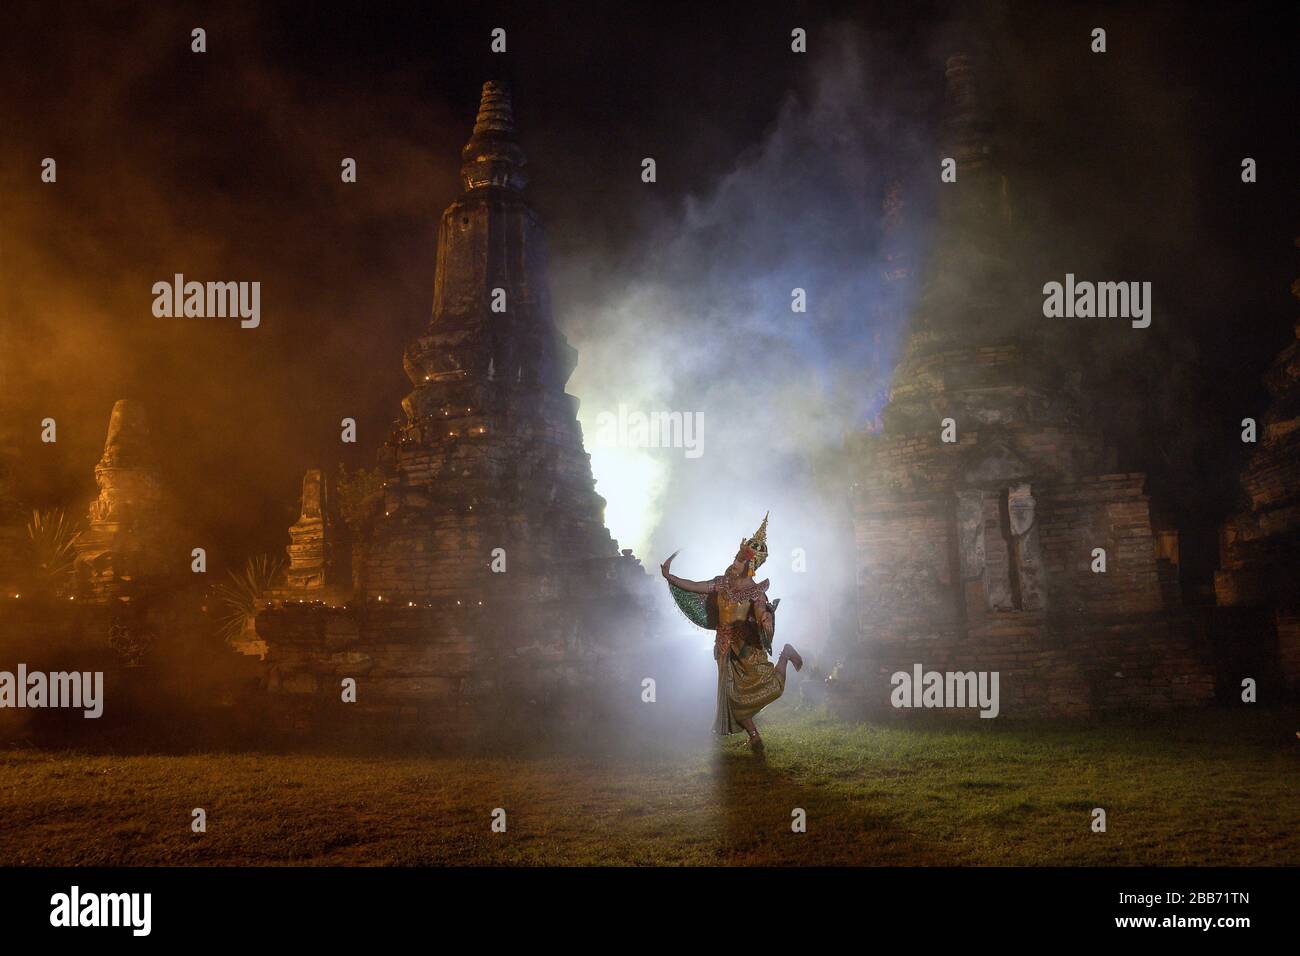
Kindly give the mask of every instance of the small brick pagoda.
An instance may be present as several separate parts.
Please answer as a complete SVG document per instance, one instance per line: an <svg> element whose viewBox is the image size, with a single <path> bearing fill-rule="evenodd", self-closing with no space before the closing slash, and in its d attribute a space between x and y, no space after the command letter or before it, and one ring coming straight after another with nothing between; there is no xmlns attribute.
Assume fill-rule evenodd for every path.
<svg viewBox="0 0 1300 956"><path fill-rule="evenodd" d="M1084 715L1125 707L1160 708L1203 703L1214 697L1214 679L1206 650L1198 644L1160 583L1174 571L1158 565L1142 474L1114 472L1114 455L1088 422L1080 393L1080 373L1032 332L1034 302L1018 302L1010 282L1012 225L1005 177L1001 176L969 56L956 55L947 60L947 97L942 156L957 159L958 181L941 186L939 221L913 320L878 432L861 436L848 446L857 471L853 505L858 569L858 630L831 651L842 663L835 681L841 703L864 709L889 709L890 675L919 663L928 671L999 671L1002 715ZM1092 571L1095 548L1105 549L1106 572ZM955 428L955 442L941 440L947 419ZM1007 318L1017 314L1031 316L1019 330Z"/></svg>
<svg viewBox="0 0 1300 956"><path fill-rule="evenodd" d="M414 388L402 402L405 418L379 454L384 487L369 497L348 547L330 505L329 482L317 472L307 476L302 517L294 527L287 587L273 592L274 606L257 615L271 690L333 710L342 678L358 680L357 711L393 712L456 737L481 725L483 715L547 704L550 716L584 695L567 693L594 681L618 639L634 640L638 625L629 596L645 587L646 575L629 551L620 552L603 524L604 500L597 494L577 415L577 400L564 390L577 358L551 319L543 228L523 197L526 160L517 140L509 94L500 84L485 83L474 133L462 152L462 194L443 214L439 230L432 320L407 348L402 365Z"/></svg>
<svg viewBox="0 0 1300 956"><path fill-rule="evenodd" d="M83 598L101 601L129 598L174 582L188 567L189 554L181 548L159 469L146 411L138 401L118 400L112 409L103 453L94 470L98 493L89 506L87 526L77 539L75 569L78 591Z"/></svg>
<svg viewBox="0 0 1300 956"><path fill-rule="evenodd" d="M1300 692L1300 478L1300 321L1296 322L1294 338L1275 359L1264 379L1272 403L1257 425L1258 444L1240 478L1247 508L1227 521L1221 533L1221 568L1214 577L1217 602L1223 608L1259 608L1272 617L1282 680L1292 693ZM1300 299L1300 278L1290 288Z"/></svg>
<svg viewBox="0 0 1300 956"><path fill-rule="evenodd" d="M300 518L289 529L290 543L286 550L289 560L286 578L286 590L295 593L310 592L333 599L333 595L351 593L350 557L347 551L348 535L344 524L331 499L331 489L322 469L309 469L303 479Z"/></svg>

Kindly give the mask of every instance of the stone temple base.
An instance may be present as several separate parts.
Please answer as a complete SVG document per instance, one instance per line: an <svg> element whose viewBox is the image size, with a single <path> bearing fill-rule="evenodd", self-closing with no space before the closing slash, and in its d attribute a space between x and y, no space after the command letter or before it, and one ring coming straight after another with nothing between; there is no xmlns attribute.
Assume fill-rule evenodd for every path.
<svg viewBox="0 0 1300 956"><path fill-rule="evenodd" d="M649 639L652 619L638 600L627 592L543 599L501 596L483 600L377 600L339 606L310 601L282 600L259 613L255 629L267 648L264 662L267 688L288 722L301 730L366 723L425 731L438 740L504 739L547 726L573 727L597 718L603 702L612 696L635 697L635 683L621 688L620 662ZM344 702L345 680L355 680L355 702Z"/></svg>
<svg viewBox="0 0 1300 956"><path fill-rule="evenodd" d="M1128 710L1161 711L1213 702L1216 682L1208 662L1208 649L1187 622L1169 623L1162 616L1048 623L1041 614L998 613L977 628L916 628L904 634L886 634L842 666L831 701L842 714L909 716L926 712L925 708L895 709L890 706L891 676L900 670L910 675L918 662L925 671L954 672L982 671L999 673L999 717L1008 719L1046 717L1087 717ZM930 711L948 716L978 717L977 708Z"/></svg>

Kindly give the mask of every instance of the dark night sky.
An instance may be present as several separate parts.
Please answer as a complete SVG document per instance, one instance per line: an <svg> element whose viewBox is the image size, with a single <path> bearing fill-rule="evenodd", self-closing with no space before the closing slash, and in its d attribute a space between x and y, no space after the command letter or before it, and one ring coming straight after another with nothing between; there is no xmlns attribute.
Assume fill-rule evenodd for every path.
<svg viewBox="0 0 1300 956"><path fill-rule="evenodd" d="M946 4L530 5L278 5L259 14L237 5L161 11L148 4L81 7L23 2L5 9L0 98L0 319L17 340L2 412L16 420L30 498L83 510L113 399L135 395L147 401L194 522L228 560L283 544L302 470L314 462L370 464L407 388L399 356L429 314L438 214L457 192L456 170L484 79L510 80L533 181L528 194L549 228L557 320L584 359L605 362L601 310L632 281L695 282L662 246L691 220L692 202L755 228L724 230L708 288L790 264L789 245L754 240L780 227L786 208L852 207L869 238L882 176L896 173L911 185L910 210L922 239L933 190L932 161L944 56L965 46L969 31ZM1296 308L1287 288L1297 274L1297 20L1291 4L1227 6L1010 5L978 9L1001 91L1005 161L1022 214L1042 231L1041 258L1025 275L1034 286L1068 272L1154 281L1157 317L1145 339L1096 337L1079 344L1100 409L1130 468L1144 468L1183 513L1210 522L1232 501L1236 421L1263 408L1258 376L1287 341ZM831 180L770 157L800 103L826 102L827 49L863 49L872 83L840 92L847 117L887 115L860 170L842 175L864 194L836 197ZM150 285L179 271L192 278L262 280L264 327L152 318ZM798 234L808 260L868 270L879 250L845 243L832 227ZM848 313L824 324L828 355L871 332ZM570 388L586 403L612 398L581 365ZM350 414L361 422L361 446L340 456L337 421ZM38 443L39 420L49 414L61 422L57 448ZM790 27L809 29L810 55L789 54ZM1106 26L1111 52L1089 54L1088 31ZM639 161L659 158L657 189L639 182ZM41 157L58 158L58 186L39 183ZM1240 184L1240 157L1259 160L1260 183ZM491 27L509 30L509 54L488 52ZM339 183L340 157L358 159L359 183ZM208 30L208 54L189 53L192 26ZM748 208L731 200L737 180L750 183ZM835 114L820 130L834 156Z"/></svg>

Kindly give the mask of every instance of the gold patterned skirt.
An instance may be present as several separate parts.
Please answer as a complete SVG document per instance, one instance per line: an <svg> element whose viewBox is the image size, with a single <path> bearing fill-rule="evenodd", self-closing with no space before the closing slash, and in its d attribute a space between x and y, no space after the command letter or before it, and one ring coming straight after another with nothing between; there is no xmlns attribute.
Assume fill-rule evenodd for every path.
<svg viewBox="0 0 1300 956"><path fill-rule="evenodd" d="M764 707L779 698L784 690L784 678L771 662L767 653L759 646L743 642L736 650L734 643L719 662L717 705L714 732L724 736L744 730L739 721L752 718ZM726 641L726 634L720 634L720 641ZM715 647L715 655L721 652Z"/></svg>

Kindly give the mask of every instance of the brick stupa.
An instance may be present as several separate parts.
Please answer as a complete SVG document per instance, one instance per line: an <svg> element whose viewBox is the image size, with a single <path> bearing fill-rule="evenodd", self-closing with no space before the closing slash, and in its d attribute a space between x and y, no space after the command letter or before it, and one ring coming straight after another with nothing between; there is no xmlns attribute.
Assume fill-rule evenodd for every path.
<svg viewBox="0 0 1300 956"><path fill-rule="evenodd" d="M165 489L160 473L146 411L140 402L119 399L111 412L103 454L94 468L98 494L89 506L86 528L77 539L75 572L81 596L95 600L128 599L173 582L188 568L189 554L180 548Z"/></svg>
<svg viewBox="0 0 1300 956"><path fill-rule="evenodd" d="M20 499L17 487L18 457L16 450L20 444L17 421L12 409L6 405L0 415L0 601L10 598L17 591L23 571L26 542L24 524L29 516ZM0 401L10 402L17 391L17 384L12 369L16 349L10 331L0 323L0 395L5 396Z"/></svg>
<svg viewBox="0 0 1300 956"><path fill-rule="evenodd" d="M1300 320L1288 345L1280 352L1263 379L1270 395L1270 405L1257 424L1258 443L1242 474L1241 485L1246 507L1226 522L1221 535L1221 568L1214 579L1218 605L1229 608L1256 608L1271 618L1276 635L1276 656L1284 683L1292 693L1300 693L1300 548ZM1300 299L1300 279L1295 279L1290 290Z"/></svg>
<svg viewBox="0 0 1300 956"><path fill-rule="evenodd" d="M517 141L510 97L500 84L486 83L472 136L462 152L462 196L444 211L440 225L431 322L405 351L403 366L414 387L403 403L405 418L380 457L387 479L383 503L356 580L364 592L402 599L448 596L475 597L502 577L489 568L494 549L503 549L513 587L527 576L540 588L556 591L554 577L577 562L616 557L618 548L603 525L604 500L597 495L577 416L578 400L564 391L577 357L551 319L545 239L539 219L523 198L526 158Z"/></svg>
<svg viewBox="0 0 1300 956"><path fill-rule="evenodd" d="M365 711L449 739L570 719L590 706L621 646L640 640L645 623L634 598L647 577L629 551L620 552L607 530L577 417L578 401L564 390L577 358L551 318L543 227L524 199L525 158L517 140L509 95L499 83L486 83L472 136L462 152L462 195L445 210L440 223L431 321L405 350L403 366L414 388L403 402L404 419L379 453L384 488L367 499L348 550L330 545L337 537L314 489L327 485L311 473L304 486L303 518L294 526L289 581L257 619L257 635L266 643L267 687L305 714L303 703L315 701L315 715L347 718ZM339 710L339 686L345 677L357 680L357 705ZM329 584L350 579L349 595ZM329 566L348 559L351 573Z"/></svg>
<svg viewBox="0 0 1300 956"><path fill-rule="evenodd" d="M1012 219L1006 178L1001 174L970 56L949 57L942 156L957 159L958 182L941 186L939 219L911 328L882 417L883 429L849 444L856 461L854 525L857 550L859 615L857 633L836 650L843 664L835 682L845 703L889 709L890 674L921 664L927 671L999 671L1002 715L1076 715L1126 707L1166 707L1207 701L1215 690L1206 654L1171 617L1162 593L1142 474L1114 472L1114 457L1086 417L1079 389L1079 370L1043 344L1033 329L1035 302L1018 301L1012 284ZM1094 548L1106 549L1106 573L1091 571ZM941 441L944 420L955 424L956 442Z"/></svg>

